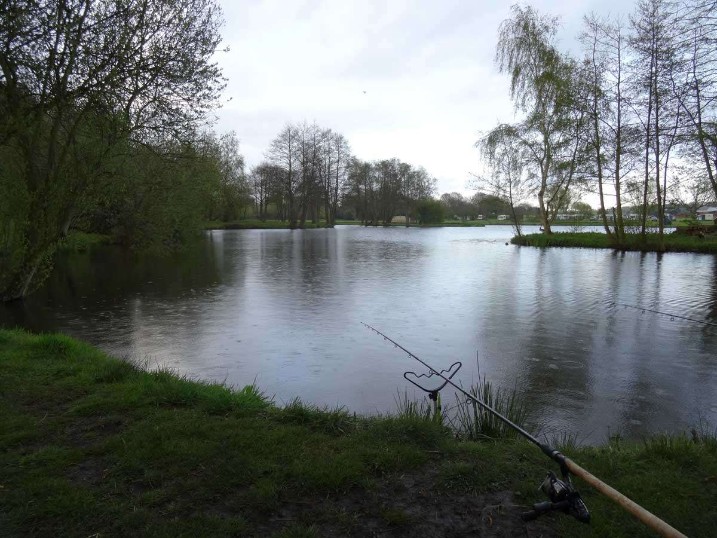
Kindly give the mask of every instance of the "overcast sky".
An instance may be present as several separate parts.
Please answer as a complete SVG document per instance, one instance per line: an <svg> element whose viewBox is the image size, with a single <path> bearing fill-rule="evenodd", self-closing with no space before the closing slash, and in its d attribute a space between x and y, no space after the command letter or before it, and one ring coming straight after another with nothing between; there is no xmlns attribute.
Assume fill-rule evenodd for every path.
<svg viewBox="0 0 717 538"><path fill-rule="evenodd" d="M218 132L236 131L248 168L260 163L270 142L288 122L312 121L346 135L355 156L367 161L395 157L412 164L424 166L437 180L438 194L455 191L469 194L470 173L480 171L479 156L474 144L481 132L489 130L501 121L514 121L506 77L497 73L494 58L499 23L509 16L511 2L481 0L389 1L358 0L256 1L220 0L226 22L222 32L229 51L218 56L228 82L217 126ZM531 3L541 12L561 17L560 48L574 50L584 14L591 12L627 16L634 6L634 0L537 0Z"/></svg>

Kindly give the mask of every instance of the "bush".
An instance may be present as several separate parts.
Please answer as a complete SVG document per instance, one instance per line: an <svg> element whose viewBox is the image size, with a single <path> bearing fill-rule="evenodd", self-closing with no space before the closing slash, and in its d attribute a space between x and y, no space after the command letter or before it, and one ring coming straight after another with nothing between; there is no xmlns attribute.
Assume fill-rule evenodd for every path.
<svg viewBox="0 0 717 538"><path fill-rule="evenodd" d="M437 200L428 199L420 202L417 207L416 211L418 216L418 221L420 225L429 224L439 224L443 222L444 218L444 206Z"/></svg>

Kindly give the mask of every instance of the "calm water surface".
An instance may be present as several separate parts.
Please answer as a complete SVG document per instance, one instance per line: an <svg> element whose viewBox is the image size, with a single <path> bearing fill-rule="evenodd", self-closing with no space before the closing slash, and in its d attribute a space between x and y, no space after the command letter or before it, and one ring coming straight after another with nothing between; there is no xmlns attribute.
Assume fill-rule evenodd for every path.
<svg viewBox="0 0 717 538"><path fill-rule="evenodd" d="M117 356L136 358L198 377L241 386L254 382L279 403L298 397L305 401L368 413L394 411L397 391L412 390L401 374L420 367L361 325L361 320L375 326L427 361L444 369L457 359L465 363L457 378L466 386L482 374L503 387L516 387L529 400L534 419L547 433L574 432L585 442L599 442L615 432L631 438L657 431L683 431L705 420L717 427L717 327L616 305L620 303L668 312L717 325L717 257L704 255L617 253L605 250L571 249L542 250L505 245L513 233L509 225L480 228L447 228L425 229L338 227L333 230L275 230L211 231L199 247L177 258L138 257L107 248L63 257L47 286L22 304L0 307L0 324L42 330L58 330L86 340Z"/></svg>

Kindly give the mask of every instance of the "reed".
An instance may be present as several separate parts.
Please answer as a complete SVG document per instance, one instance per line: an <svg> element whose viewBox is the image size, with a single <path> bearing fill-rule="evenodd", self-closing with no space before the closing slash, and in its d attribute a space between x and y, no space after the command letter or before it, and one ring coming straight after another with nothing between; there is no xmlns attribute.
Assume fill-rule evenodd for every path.
<svg viewBox="0 0 717 538"><path fill-rule="evenodd" d="M450 420L452 428L458 436L469 440L504 438L512 438L518 435L516 431L508 426L492 413L483 410L479 404L456 393L456 404ZM515 388L507 389L496 386L484 377L480 377L477 383L473 384L468 390L469 394L491 407L514 423L522 427L525 423L528 415L527 408L524 401Z"/></svg>
<svg viewBox="0 0 717 538"><path fill-rule="evenodd" d="M443 424L445 420L445 416L442 408L440 404L440 394L439 397L439 405L437 406L424 400L417 401L412 399L408 396L408 392L404 390L403 394L399 390L394 398L397 410L396 416L400 419L416 419L434 422Z"/></svg>

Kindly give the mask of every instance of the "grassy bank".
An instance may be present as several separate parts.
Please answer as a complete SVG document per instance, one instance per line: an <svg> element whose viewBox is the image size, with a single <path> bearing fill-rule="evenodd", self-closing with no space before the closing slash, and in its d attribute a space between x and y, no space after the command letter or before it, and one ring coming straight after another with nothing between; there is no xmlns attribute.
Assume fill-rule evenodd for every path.
<svg viewBox="0 0 717 538"><path fill-rule="evenodd" d="M510 241L514 244L525 246L544 247L600 248L616 248L606 234L590 232L580 233L563 233L559 232L548 235L542 233L525 235L521 237L515 237ZM664 235L664 252L689 252L717 254L717 235L708 235L703 238L699 237L673 233ZM659 251L658 234L647 234L645 243L638 234L626 236L626 243L620 247L620 250L651 252Z"/></svg>
<svg viewBox="0 0 717 538"><path fill-rule="evenodd" d="M438 224L426 224L420 226L427 227L484 227L485 223L481 221L470 221L452 220L448 220Z"/></svg>
<svg viewBox="0 0 717 538"><path fill-rule="evenodd" d="M71 231L68 235L60 244L58 250L63 251L72 251L79 252L88 250L95 246L112 244L113 240L111 236L103 234L80 232L82 231Z"/></svg>
<svg viewBox="0 0 717 538"><path fill-rule="evenodd" d="M594 516L590 527L556 514L528 524L520 522L519 513L541 499L536 489L547 468L555 468L535 447L519 440L459 442L440 424L414 416L365 419L341 410L320 410L295 402L280 410L251 387L233 391L221 386L194 382L163 372L149 373L65 336L0 330L0 527L2 536L322 536L367 535L450 536L508 529L507 535L524 533L524 526L543 536L650 536L649 531L584 485L581 491ZM568 455L690 536L711 536L717 523L713 503L717 493L717 442L682 438L661 438L631 446L615 440L602 448L569 450Z"/></svg>
<svg viewBox="0 0 717 538"><path fill-rule="evenodd" d="M288 221L272 220L246 219L232 222L209 222L205 223L205 229L289 229ZM430 224L420 225L412 222L408 227L482 227L486 225L480 221L446 221L439 224ZM304 229L326 228L326 223L322 221L316 224L309 222L305 223ZM359 220L339 220L335 221L337 225L363 225ZM384 226L397 227L406 227L405 223L394 223ZM380 224L376 227L382 227L385 225Z"/></svg>
<svg viewBox="0 0 717 538"><path fill-rule="evenodd" d="M486 225L481 221L472 221L448 220L440 223L422 224L411 222L408 226L404 223L396 222L387 225L381 224L376 224L375 227L416 227L422 228L445 227L483 227ZM337 220L336 224L355 225L364 225L359 221Z"/></svg>
<svg viewBox="0 0 717 538"><path fill-rule="evenodd" d="M289 229L289 222L277 220L243 219L236 221L228 222L214 221L205 223L205 229ZM323 228L327 227L325 221L321 221L318 223L306 222L303 229L310 229Z"/></svg>

